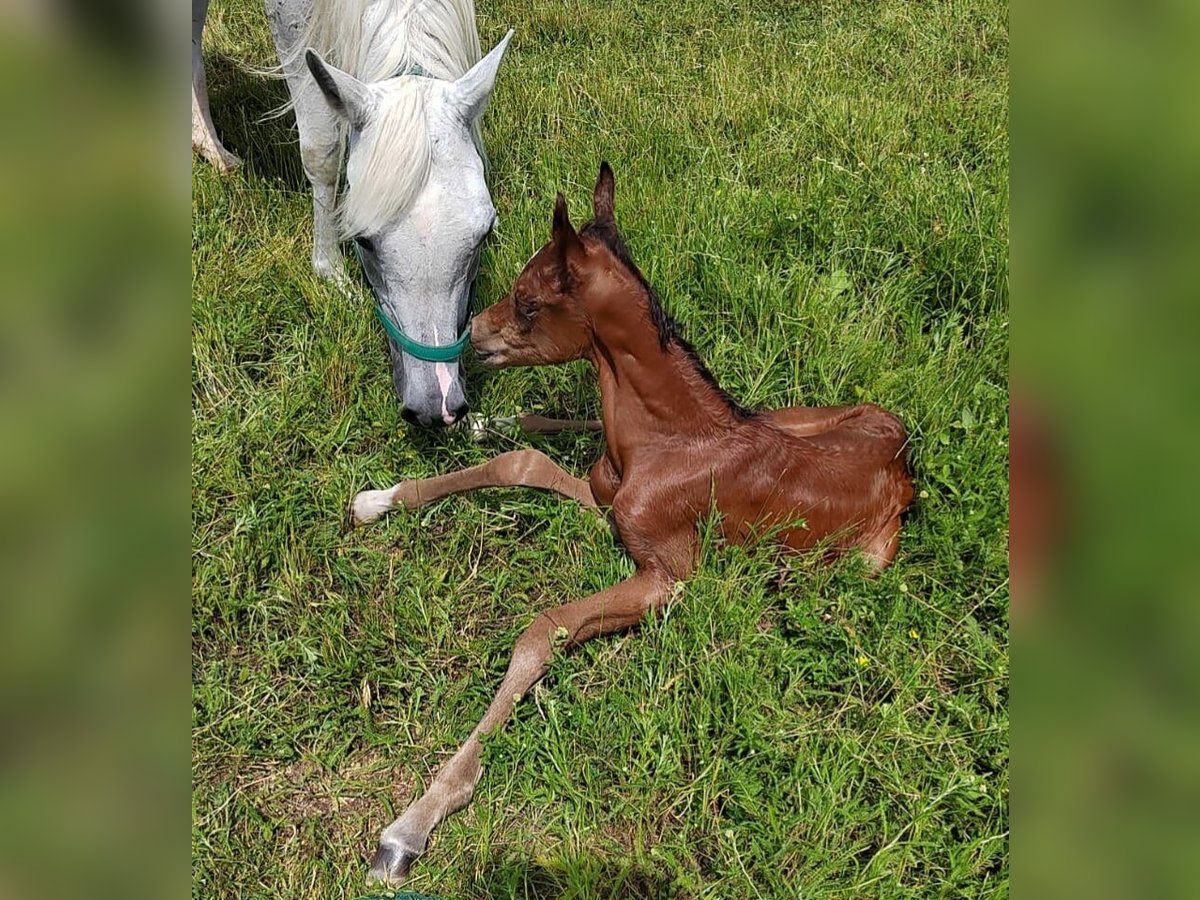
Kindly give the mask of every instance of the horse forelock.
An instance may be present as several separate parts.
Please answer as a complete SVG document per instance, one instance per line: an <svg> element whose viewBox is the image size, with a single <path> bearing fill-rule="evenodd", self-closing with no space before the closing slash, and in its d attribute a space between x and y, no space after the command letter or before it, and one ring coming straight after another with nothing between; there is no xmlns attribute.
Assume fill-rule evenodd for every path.
<svg viewBox="0 0 1200 900"><path fill-rule="evenodd" d="M425 113L429 85L426 80L412 77L394 79L376 86L379 102L371 122L358 138L348 164L346 189L339 201L339 215L342 232L347 237L376 232L408 207L428 179L432 157L432 149Z"/></svg>
<svg viewBox="0 0 1200 900"><path fill-rule="evenodd" d="M473 0L315 0L303 35L291 53L299 61L308 46L316 49L327 61L363 81L377 82L417 65L434 78L451 81L464 74L482 55L475 23Z"/></svg>

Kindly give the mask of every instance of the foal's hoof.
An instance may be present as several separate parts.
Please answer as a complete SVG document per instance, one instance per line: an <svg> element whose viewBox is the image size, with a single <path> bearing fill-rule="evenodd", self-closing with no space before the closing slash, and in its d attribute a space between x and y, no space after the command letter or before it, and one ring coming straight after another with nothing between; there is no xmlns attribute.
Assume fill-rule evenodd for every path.
<svg viewBox="0 0 1200 900"><path fill-rule="evenodd" d="M391 490L368 490L357 493L350 504L350 516L352 525L359 526L373 521L377 519L393 507Z"/></svg>
<svg viewBox="0 0 1200 900"><path fill-rule="evenodd" d="M381 882L389 886L396 886L406 877L412 865L421 853L399 844L380 843L372 862L368 875L369 879Z"/></svg>

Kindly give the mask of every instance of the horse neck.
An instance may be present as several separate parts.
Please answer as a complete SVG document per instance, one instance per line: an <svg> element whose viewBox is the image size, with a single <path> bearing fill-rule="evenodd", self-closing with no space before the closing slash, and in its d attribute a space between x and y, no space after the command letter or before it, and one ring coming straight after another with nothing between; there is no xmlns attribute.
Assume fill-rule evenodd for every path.
<svg viewBox="0 0 1200 900"><path fill-rule="evenodd" d="M680 343L672 337L664 351L659 332L650 315L644 289L638 288L635 296L614 297L604 304L605 309L593 314L593 340L590 357L599 379L603 422L610 452L622 466L639 446L657 443L668 437L701 437L736 425L736 417L713 385L702 376L694 359Z"/></svg>

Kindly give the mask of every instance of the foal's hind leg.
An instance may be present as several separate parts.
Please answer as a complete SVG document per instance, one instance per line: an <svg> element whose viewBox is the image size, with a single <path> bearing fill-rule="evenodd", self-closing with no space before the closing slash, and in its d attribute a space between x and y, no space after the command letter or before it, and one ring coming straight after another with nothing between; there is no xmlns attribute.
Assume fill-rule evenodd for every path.
<svg viewBox="0 0 1200 900"><path fill-rule="evenodd" d="M406 875L413 861L425 850L430 833L443 820L469 803L482 770L480 738L505 722L517 702L546 671L555 649L578 645L597 636L623 630L639 623L646 612L663 604L670 595L673 580L659 572L643 569L626 581L591 596L540 614L518 639L505 678L485 714L461 748L439 770L428 790L383 832L368 876L394 885Z"/></svg>
<svg viewBox="0 0 1200 900"><path fill-rule="evenodd" d="M358 493L351 503L351 513L354 524L363 524L374 520L387 512L400 506L412 510L451 494L487 487L512 486L528 486L552 491L594 510L597 505L587 481L573 477L540 451L527 449L502 454L483 464L427 479L404 481L386 490L369 490Z"/></svg>

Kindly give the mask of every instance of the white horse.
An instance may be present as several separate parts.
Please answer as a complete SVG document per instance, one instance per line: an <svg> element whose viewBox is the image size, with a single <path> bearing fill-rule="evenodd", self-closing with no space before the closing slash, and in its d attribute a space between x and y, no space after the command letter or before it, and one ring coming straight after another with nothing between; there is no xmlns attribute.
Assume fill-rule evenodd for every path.
<svg viewBox="0 0 1200 900"><path fill-rule="evenodd" d="M376 300L376 312L389 337L394 386L406 421L423 426L453 424L468 411L457 357L466 346L468 309L481 248L497 219L485 178L486 160L479 125L512 31L483 59L475 24L473 0L266 0L267 14L297 120L301 157L314 197L313 267L319 275L346 284L340 242L353 239ZM237 162L213 134L198 47L207 0L193 0L193 145L223 169Z"/></svg>
<svg viewBox="0 0 1200 900"><path fill-rule="evenodd" d="M303 165L314 190L314 269L326 278L343 279L340 239L355 239L389 336L394 384L404 419L419 425L452 424L468 411L457 357L463 348L470 297L482 245L497 219L485 178L485 159L479 125L512 31L482 60L472 0L267 0L268 16L296 114ZM345 157L345 192L338 198L338 182Z"/></svg>

